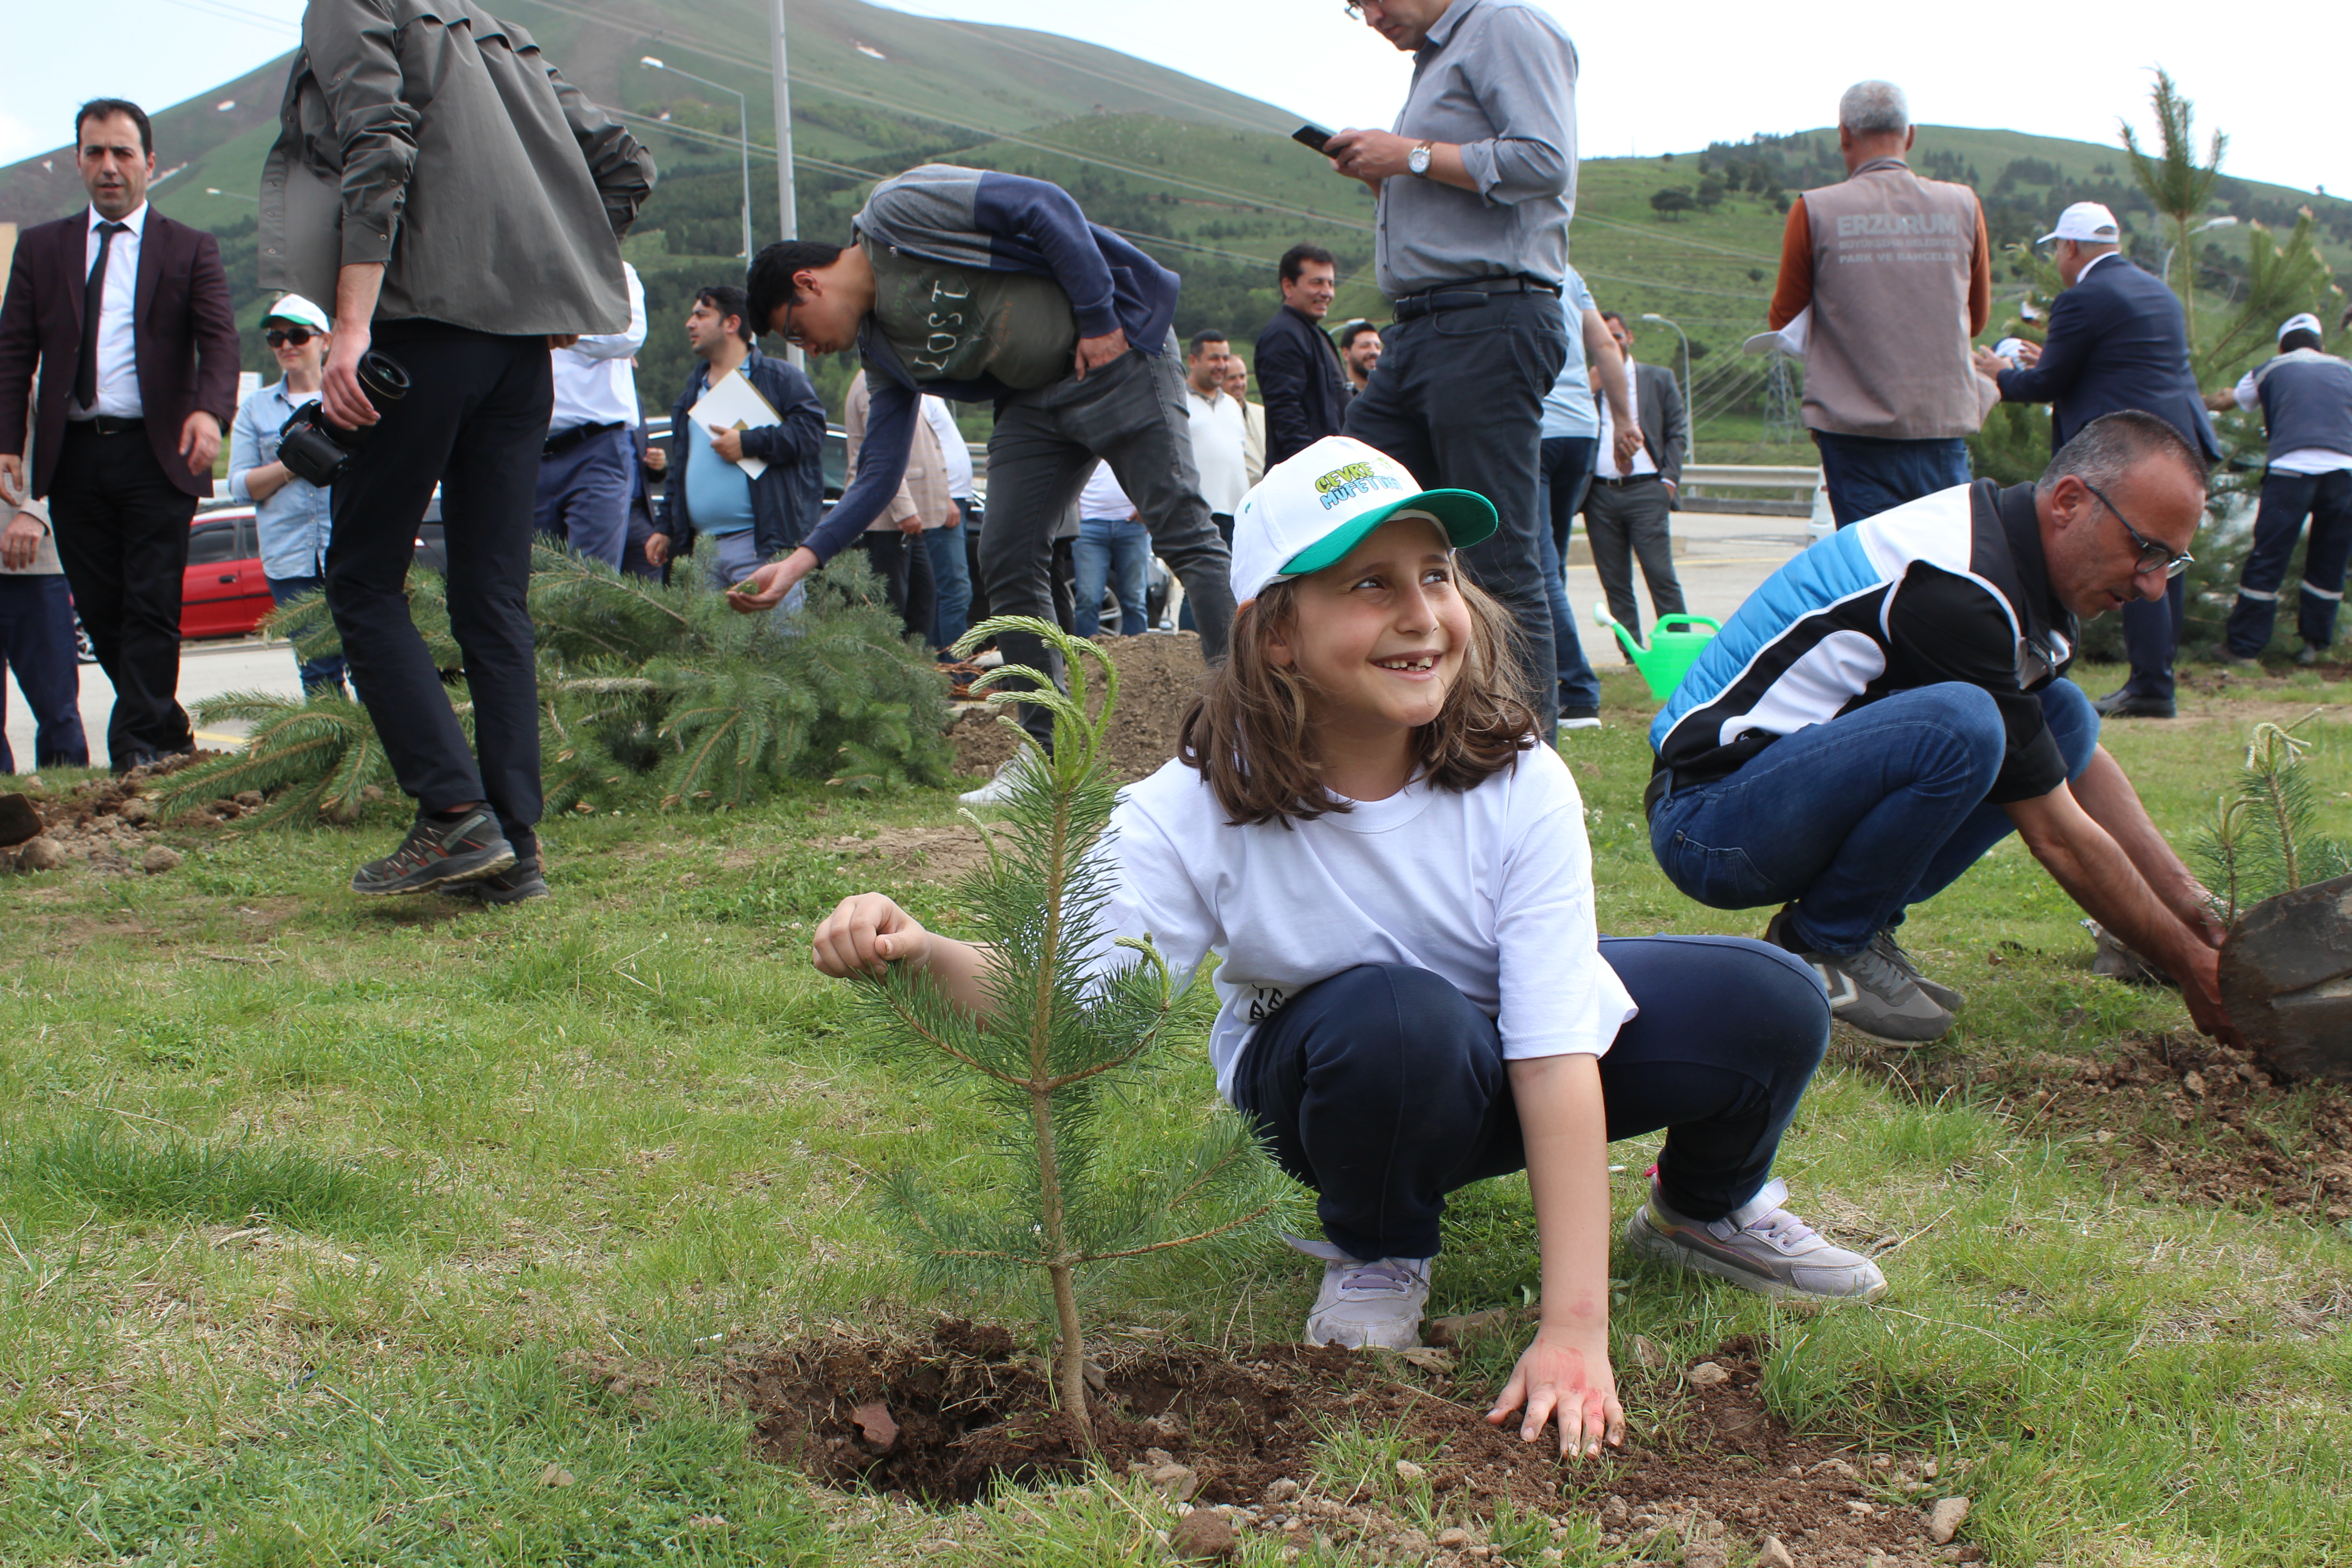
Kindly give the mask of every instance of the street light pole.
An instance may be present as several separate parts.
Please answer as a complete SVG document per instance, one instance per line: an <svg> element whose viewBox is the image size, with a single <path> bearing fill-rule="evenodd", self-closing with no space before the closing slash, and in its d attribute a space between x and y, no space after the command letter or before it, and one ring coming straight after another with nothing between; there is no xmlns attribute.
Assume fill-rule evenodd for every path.
<svg viewBox="0 0 2352 1568"><path fill-rule="evenodd" d="M1686 421L1690 419L1692 411L1689 342L1682 328L1674 321L1654 312L1644 312L1641 320L1667 325L1676 332L1682 342L1683 359L1683 391ZM1696 452L1695 425L1687 439L1691 457L1695 459Z"/></svg>
<svg viewBox="0 0 2352 1568"><path fill-rule="evenodd" d="M772 62L773 83L781 238L790 240L797 237L795 180L793 167L791 104L787 61L784 0L772 0Z"/></svg>
<svg viewBox="0 0 2352 1568"><path fill-rule="evenodd" d="M2186 231L2190 237L2215 229L2235 226L2239 220L2235 216L2221 216ZM2174 257L2179 247L2177 243L2166 249L2160 275L2169 284L2169 271ZM2193 259L2190 274L2184 281L2184 294L2193 284Z"/></svg>
<svg viewBox="0 0 2352 1568"><path fill-rule="evenodd" d="M753 254L749 173L748 106L744 93L671 66L654 57L641 57L641 66L675 74L713 89L730 93L738 99L742 183L742 256L748 265Z"/></svg>

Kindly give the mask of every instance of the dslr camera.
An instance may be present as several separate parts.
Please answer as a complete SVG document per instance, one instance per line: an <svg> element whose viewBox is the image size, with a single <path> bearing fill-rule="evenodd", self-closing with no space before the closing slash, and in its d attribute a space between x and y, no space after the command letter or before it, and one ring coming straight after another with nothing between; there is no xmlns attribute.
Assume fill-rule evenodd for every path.
<svg viewBox="0 0 2352 1568"><path fill-rule="evenodd" d="M299 407L281 426L278 459L296 476L322 488L331 484L362 437L363 432L344 429L325 416L321 402L314 399ZM403 366L384 353L372 350L362 357L355 372L362 388L375 406L401 400L410 387L410 378Z"/></svg>

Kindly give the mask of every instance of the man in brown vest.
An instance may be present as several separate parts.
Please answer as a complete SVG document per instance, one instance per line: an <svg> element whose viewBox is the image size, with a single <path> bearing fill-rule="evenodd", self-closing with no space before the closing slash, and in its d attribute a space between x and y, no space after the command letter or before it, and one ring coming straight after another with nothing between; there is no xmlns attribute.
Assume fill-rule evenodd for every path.
<svg viewBox="0 0 2352 1568"><path fill-rule="evenodd" d="M1971 479L1965 443L1999 395L1970 365L1970 341L1986 326L1990 302L1990 245L1981 206L1968 186L1917 178L1904 161L1915 137L1905 96L1893 83L1873 80L1855 84L1841 98L1838 135L1849 178L1839 184L1805 193L1790 212L1769 323L1777 331L1803 316L1805 353L1804 416L1819 447L1832 511L1840 527Z"/></svg>

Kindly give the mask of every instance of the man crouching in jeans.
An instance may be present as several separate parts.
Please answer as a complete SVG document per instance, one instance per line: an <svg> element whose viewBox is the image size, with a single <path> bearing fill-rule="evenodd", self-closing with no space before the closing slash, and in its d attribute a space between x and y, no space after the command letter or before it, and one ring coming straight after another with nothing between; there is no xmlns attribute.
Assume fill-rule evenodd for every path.
<svg viewBox="0 0 2352 1568"><path fill-rule="evenodd" d="M530 37L464 0L310 0L263 186L259 258L262 285L333 300L333 343L324 369L323 414L352 449L335 477L325 589L355 688L419 816L398 849L354 873L353 891L374 896L457 889L499 904L546 895L534 827L542 808L533 636L526 604L536 479L552 399L551 347L627 328L630 316L618 242L654 184L652 158L546 62ZM477 738L471 749L404 594L415 529L436 482L442 486L451 626L462 651ZM369 394L360 372L373 347L406 372L405 395Z"/></svg>

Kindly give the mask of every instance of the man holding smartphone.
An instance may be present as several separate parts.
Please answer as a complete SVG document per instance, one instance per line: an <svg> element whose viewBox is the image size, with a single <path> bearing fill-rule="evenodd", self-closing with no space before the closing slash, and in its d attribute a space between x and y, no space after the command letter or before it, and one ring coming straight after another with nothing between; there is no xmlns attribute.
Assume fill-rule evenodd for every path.
<svg viewBox="0 0 2352 1568"><path fill-rule="evenodd" d="M1473 489L1495 503L1501 525L1486 542L1461 552L1475 581L1507 606L1523 632L1541 735L1551 736L1558 713L1549 605L1541 571L1538 508L1542 403L1569 352L1559 303L1576 178L1575 47L1559 23L1532 0L1358 0L1348 7L1395 47L1416 56L1411 89L1393 132L1344 130L1325 145L1336 173L1363 181L1378 196L1375 258L1378 284L1394 306L1394 324L1385 331L1381 370L1349 407L1345 433L1399 458L1425 487Z"/></svg>

